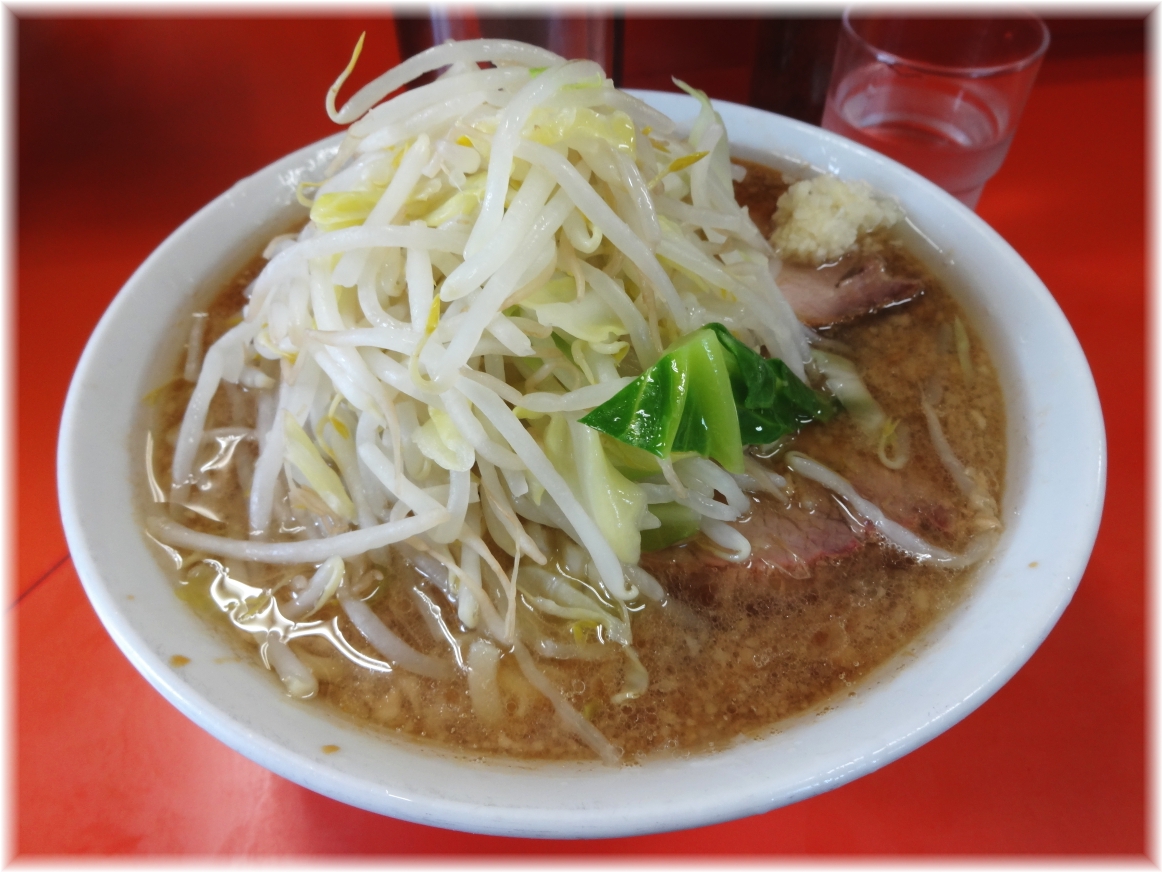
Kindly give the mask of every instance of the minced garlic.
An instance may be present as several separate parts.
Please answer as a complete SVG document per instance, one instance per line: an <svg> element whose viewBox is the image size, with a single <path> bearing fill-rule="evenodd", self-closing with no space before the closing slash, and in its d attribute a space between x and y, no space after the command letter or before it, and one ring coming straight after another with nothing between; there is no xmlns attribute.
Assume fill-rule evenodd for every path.
<svg viewBox="0 0 1162 872"><path fill-rule="evenodd" d="M774 219L776 227L770 241L780 255L786 259L815 264L821 264L837 260L854 247L859 236L881 227L888 228L902 217L901 209L892 201L875 195L870 186L864 181L846 182L834 176L822 175L814 178L796 182L779 198Z"/></svg>

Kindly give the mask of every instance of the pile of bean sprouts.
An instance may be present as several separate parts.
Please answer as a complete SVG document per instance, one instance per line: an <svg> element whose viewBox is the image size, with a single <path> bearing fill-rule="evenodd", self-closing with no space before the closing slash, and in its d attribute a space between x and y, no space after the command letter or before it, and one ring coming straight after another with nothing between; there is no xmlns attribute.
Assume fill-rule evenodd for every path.
<svg viewBox="0 0 1162 872"><path fill-rule="evenodd" d="M638 99L616 90L598 66L513 41L480 40L439 45L392 68L336 110L335 98L360 52L328 95L328 112L349 130L322 182L301 186L313 215L300 232L271 240L267 264L249 289L243 317L197 359L193 335L187 377L196 382L175 443L169 501L180 506L198 481L209 405L223 382L245 386L257 399L257 459L247 482L249 539L234 539L193 530L162 514L150 519L147 529L159 542L237 561L317 565L313 574L295 576L291 600L265 629L263 656L295 695L310 696L318 685L286 643L325 602L334 601L391 668L439 677L463 668L477 716L494 722L501 714L495 679L499 658L510 655L574 733L607 761L618 753L540 672L534 658L588 657L577 637L538 628L589 623L625 660L619 702L644 693L649 680L633 648L629 608L642 598L663 599L662 587L638 566L640 532L659 525L649 506L673 501L699 513L702 532L731 559L746 559L750 543L729 523L749 510L748 490L778 491L785 481L751 461L741 476L699 457L660 461L660 475L637 483L615 476L598 433L577 421L654 363L673 340L713 321L724 324L745 343L782 359L801 378L810 359L809 339L772 278L773 252L734 197L725 129L705 97L688 135ZM394 546L456 613L456 627L440 623L456 665L410 647L363 602L354 581L369 561L386 564L386 546ZM544 420L568 449L566 461L546 445ZM790 461L804 475L822 480L826 475L802 457ZM443 70L432 82L383 99L424 74ZM535 625L519 617L520 605L545 619Z"/></svg>

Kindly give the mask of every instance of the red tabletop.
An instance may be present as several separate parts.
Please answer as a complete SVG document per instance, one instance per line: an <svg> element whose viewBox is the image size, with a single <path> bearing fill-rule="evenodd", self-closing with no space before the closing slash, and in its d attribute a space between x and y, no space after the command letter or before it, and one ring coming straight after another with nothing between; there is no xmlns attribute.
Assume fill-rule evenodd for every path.
<svg viewBox="0 0 1162 872"><path fill-rule="evenodd" d="M804 856L857 854L1142 856L1147 849L1145 655L1145 330L1145 82L1143 53L1120 45L1047 59L1004 167L985 189L978 211L1031 264L1061 304L1088 355L1102 400L1109 443L1109 478L1104 519L1087 573L1057 628L1018 676L965 721L902 760L833 792L753 818L679 833L595 842L531 842L440 831L355 810L272 775L194 727L138 676L98 623L69 560L57 510L54 459L60 412L73 368L101 312L134 269L181 221L240 177L334 130L323 113L322 96L362 29L370 32L361 68L364 79L397 60L393 22L353 16L337 20L19 20L16 356L16 564L9 598L15 643L13 846L18 855L310 855L547 854ZM745 101L754 40L733 52L706 49L735 31L720 23L685 27L703 38L687 47L659 42L658 27L626 26L625 85L659 88L668 56L676 73L718 97Z"/></svg>

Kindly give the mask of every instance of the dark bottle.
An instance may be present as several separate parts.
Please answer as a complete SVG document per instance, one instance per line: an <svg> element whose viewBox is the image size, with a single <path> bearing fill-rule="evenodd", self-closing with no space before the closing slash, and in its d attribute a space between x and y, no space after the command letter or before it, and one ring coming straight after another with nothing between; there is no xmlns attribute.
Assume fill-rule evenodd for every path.
<svg viewBox="0 0 1162 872"><path fill-rule="evenodd" d="M493 14L489 11L477 12L468 7L453 10L434 6L427 16L404 13L395 18L396 29L401 58L405 59L433 45L450 39L461 40L483 38L513 39L545 47L567 58L587 58L597 61L617 83L620 77L621 22L618 17L603 9L587 10L579 7L570 11L557 10L534 16L505 16Z"/></svg>
<svg viewBox="0 0 1162 872"><path fill-rule="evenodd" d="M752 72L749 105L818 125L822 118L841 22L839 16L832 18L765 18L759 20L756 51Z"/></svg>

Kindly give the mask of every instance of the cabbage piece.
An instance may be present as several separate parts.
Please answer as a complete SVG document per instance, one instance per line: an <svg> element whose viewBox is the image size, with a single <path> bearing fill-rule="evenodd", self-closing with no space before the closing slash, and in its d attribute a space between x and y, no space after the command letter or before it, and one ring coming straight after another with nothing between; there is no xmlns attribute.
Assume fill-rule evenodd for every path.
<svg viewBox="0 0 1162 872"><path fill-rule="evenodd" d="M727 364L738 414L739 425L743 444L765 445L796 431L813 420L826 421L834 416L836 409L833 400L815 391L798 379L781 359L762 357L737 339L722 324L710 323L705 328L713 331L728 353Z"/></svg>
<svg viewBox="0 0 1162 872"><path fill-rule="evenodd" d="M835 413L834 403L799 380L780 359L765 359L734 337L722 324L713 323L678 340L657 363L611 398L582 418L581 422L632 446L666 459L676 452L692 452L715 460L731 473L743 472L742 445L768 444L803 427L812 420L828 420Z"/></svg>
<svg viewBox="0 0 1162 872"><path fill-rule="evenodd" d="M429 418L415 433L415 442L421 453L443 468L452 471L466 471L471 469L475 462L475 451L471 444L466 440L448 414L439 408L428 406Z"/></svg>
<svg viewBox="0 0 1162 872"><path fill-rule="evenodd" d="M495 725L503 721L505 714L497 676L502 652L485 638L474 640L469 648L467 660L467 681L470 699L475 714L484 724Z"/></svg>
<svg viewBox="0 0 1162 872"><path fill-rule="evenodd" d="M639 481L650 479L662 473L661 467L656 456L641 449L603 433L602 442L606 455L618 470L630 480Z"/></svg>
<svg viewBox="0 0 1162 872"><path fill-rule="evenodd" d="M659 550L692 537L700 531L701 515L692 509L675 502L652 504L649 511L660 521L660 527L641 532L641 549L647 552Z"/></svg>
<svg viewBox="0 0 1162 872"><path fill-rule="evenodd" d="M481 171L467 177L463 187L455 192L429 211L415 216L422 219L429 227L437 227L455 218L472 214L479 206L484 196L487 171Z"/></svg>
<svg viewBox="0 0 1162 872"><path fill-rule="evenodd" d="M715 460L731 472L743 472L742 441L725 352L713 330L701 329L680 339L651 367L612 398L581 418L582 423L661 458L667 458L675 451L692 451Z"/></svg>
<svg viewBox="0 0 1162 872"><path fill-rule="evenodd" d="M635 564L640 557L641 543L639 527L646 511L646 496L642 489L619 472L604 454L599 434L594 429L576 424L570 425L564 415L553 413L544 434L544 448L546 455L588 512L620 561Z"/></svg>
<svg viewBox="0 0 1162 872"><path fill-rule="evenodd" d="M316 492L335 515L354 523L356 519L356 511L337 473L327 464L314 444L293 415L286 414L284 426L286 441L286 460L302 477L302 481Z"/></svg>
<svg viewBox="0 0 1162 872"><path fill-rule="evenodd" d="M576 284L572 276L555 278L521 303L522 307L532 312L539 323L562 330L572 336L590 343L607 343L629 332L623 322L598 293L588 293L579 299L576 296Z"/></svg>
<svg viewBox="0 0 1162 872"><path fill-rule="evenodd" d="M576 283L573 277L558 271L540 287L521 300L520 306L535 311L539 306L555 303L562 303L572 301L576 296ZM516 312L515 308L509 311Z"/></svg>
<svg viewBox="0 0 1162 872"><path fill-rule="evenodd" d="M812 353L812 359L819 371L825 378L827 386L869 440L878 443L887 421L887 416L867 388L853 363L844 357L814 349Z"/></svg>
<svg viewBox="0 0 1162 872"><path fill-rule="evenodd" d="M628 114L620 110L607 114L600 114L586 107L570 107L563 109L540 108L532 113L529 125L530 131L526 133L527 138L550 146L561 141L572 146L579 138L591 138L603 141L632 159L636 159L636 147L634 123Z"/></svg>
<svg viewBox="0 0 1162 872"><path fill-rule="evenodd" d="M369 190L363 190L325 193L318 196L311 206L310 217L324 232L362 224L383 195L385 187L374 187Z"/></svg>

